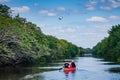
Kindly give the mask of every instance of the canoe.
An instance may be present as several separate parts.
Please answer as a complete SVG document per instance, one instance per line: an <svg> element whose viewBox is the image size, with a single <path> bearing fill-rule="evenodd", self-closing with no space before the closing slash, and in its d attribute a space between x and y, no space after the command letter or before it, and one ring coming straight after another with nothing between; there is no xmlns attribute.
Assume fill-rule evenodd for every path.
<svg viewBox="0 0 120 80"><path fill-rule="evenodd" d="M75 68L64 68L64 71L75 71L77 69Z"/></svg>

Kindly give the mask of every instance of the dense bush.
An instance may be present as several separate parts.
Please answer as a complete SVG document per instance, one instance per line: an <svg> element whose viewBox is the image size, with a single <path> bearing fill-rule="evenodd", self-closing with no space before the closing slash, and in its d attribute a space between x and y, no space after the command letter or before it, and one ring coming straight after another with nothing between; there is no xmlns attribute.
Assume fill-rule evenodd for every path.
<svg viewBox="0 0 120 80"><path fill-rule="evenodd" d="M93 48L94 54L94 55L98 57L102 57L106 59L106 60L110 60L118 62L120 62L120 25L119 24L111 27L113 28L109 31L108 30L109 35L110 36L106 38L100 42Z"/></svg>
<svg viewBox="0 0 120 80"><path fill-rule="evenodd" d="M40 28L31 22L26 22L28 21L24 18L22 18L18 15L14 17L10 17L10 11L9 13L10 8L5 5L1 5L0 3L0 65L11 65L26 64L30 64L44 62L51 62L52 60L56 60L62 58L69 58L74 57L79 54L80 51L78 47L75 45L62 39L58 39L52 36L43 34Z"/></svg>

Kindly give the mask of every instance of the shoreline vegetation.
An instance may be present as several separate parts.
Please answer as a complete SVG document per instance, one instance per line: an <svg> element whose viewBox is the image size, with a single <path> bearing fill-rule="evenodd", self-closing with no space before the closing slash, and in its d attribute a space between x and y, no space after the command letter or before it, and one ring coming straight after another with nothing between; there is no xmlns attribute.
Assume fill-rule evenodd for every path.
<svg viewBox="0 0 120 80"><path fill-rule="evenodd" d="M9 6L4 5L0 4L0 67L9 66L23 65L36 64L43 63L47 63L51 62L55 60L67 58L71 58L80 55L80 48L73 44L63 39L58 39L55 37L50 35L46 35L41 31L40 27L37 26L31 22L29 22L24 18L20 17L18 13L16 16L12 17L12 13Z"/></svg>
<svg viewBox="0 0 120 80"><path fill-rule="evenodd" d="M105 38L95 46L94 46L92 50L93 50L93 55L96 57L104 58L106 60L113 61L119 63L120 63L120 24L116 25L112 26L112 27L108 32L109 36Z"/></svg>

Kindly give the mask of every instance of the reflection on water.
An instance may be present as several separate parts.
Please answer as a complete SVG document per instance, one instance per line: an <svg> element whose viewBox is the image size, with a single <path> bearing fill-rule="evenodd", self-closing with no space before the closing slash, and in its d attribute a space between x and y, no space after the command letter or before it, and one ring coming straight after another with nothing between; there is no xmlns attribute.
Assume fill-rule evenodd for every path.
<svg viewBox="0 0 120 80"><path fill-rule="evenodd" d="M114 73L120 73L120 67L113 67L115 68L111 68L107 71Z"/></svg>
<svg viewBox="0 0 120 80"><path fill-rule="evenodd" d="M40 69L37 67L19 67L17 68L0 68L0 80L15 80L20 78L26 75L27 75L26 78L32 78L33 75L34 74L36 74L44 72L51 71L52 70L53 72L53 69ZM28 75L31 74L32 76ZM36 76L37 75L35 75L35 76ZM40 76L39 75L39 77L40 77Z"/></svg>
<svg viewBox="0 0 120 80"><path fill-rule="evenodd" d="M76 71L65 71L63 72L67 75L70 73L74 74Z"/></svg>
<svg viewBox="0 0 120 80"><path fill-rule="evenodd" d="M68 72L64 72L65 76L65 80L70 80L70 78L73 80L74 80L76 71L66 71Z"/></svg>
<svg viewBox="0 0 120 80"><path fill-rule="evenodd" d="M52 63L49 65L45 65L41 67L39 66L25 67L9 68L0 68L0 80L120 80L120 65L115 63L115 64L111 62L107 62L103 61L100 59L95 58L91 57L78 57L80 58L76 58L75 60L77 68L77 70L73 72L65 72L61 69L62 70L58 70L61 68L65 61L66 61L70 62L71 60L72 59L67 59L61 62L56 63Z"/></svg>

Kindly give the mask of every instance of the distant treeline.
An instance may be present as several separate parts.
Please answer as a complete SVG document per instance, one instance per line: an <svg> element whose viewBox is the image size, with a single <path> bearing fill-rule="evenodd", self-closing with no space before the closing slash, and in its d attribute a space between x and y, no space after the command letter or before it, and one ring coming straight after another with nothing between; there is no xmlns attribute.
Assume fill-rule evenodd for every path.
<svg viewBox="0 0 120 80"><path fill-rule="evenodd" d="M112 26L111 30L108 31L109 35L110 36L103 39L103 40L96 45L93 49L94 55L97 57L102 57L107 60L110 60L115 61L120 63L120 24L114 26Z"/></svg>
<svg viewBox="0 0 120 80"><path fill-rule="evenodd" d="M43 62L41 63L51 62L51 61L60 59L65 58L69 58L74 57L80 54L80 48L73 44L67 41L62 39L58 39L50 35L47 35L43 34L40 28L31 22L29 22L24 18L20 17L18 13L16 16L12 17L12 12L8 6L0 4L0 66L12 65L25 64L31 64L38 63L36 64Z"/></svg>

